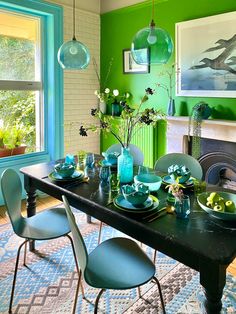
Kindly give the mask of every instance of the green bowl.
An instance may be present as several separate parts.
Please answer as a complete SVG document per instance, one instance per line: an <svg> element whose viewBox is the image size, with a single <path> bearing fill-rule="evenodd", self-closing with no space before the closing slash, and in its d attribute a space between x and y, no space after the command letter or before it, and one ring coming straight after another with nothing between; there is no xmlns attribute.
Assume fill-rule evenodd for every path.
<svg viewBox="0 0 236 314"><path fill-rule="evenodd" d="M235 213L225 212L219 212L214 210L206 205L207 201L207 196L208 198L211 193L212 192L203 192L205 193L201 193L197 198L198 203L202 209L215 218L227 221L236 221L236 211ZM214 191L226 200L230 200L234 202L236 206L236 194L228 193L229 192Z"/></svg>
<svg viewBox="0 0 236 314"><path fill-rule="evenodd" d="M160 187L162 183L162 179L161 177L151 173L143 173L145 174L140 174L135 176L134 179L135 184L142 183L148 187L151 192L159 190Z"/></svg>
<svg viewBox="0 0 236 314"><path fill-rule="evenodd" d="M137 206L141 205L148 199L149 195L149 191L147 188L146 191L138 190L136 190L134 186L127 185L123 185L121 189L124 197L128 202L135 206ZM139 188L138 186L137 189Z"/></svg>
<svg viewBox="0 0 236 314"><path fill-rule="evenodd" d="M55 172L56 172L63 178L67 178L72 176L75 171L76 167L75 165L64 163L58 163L60 164L56 164L54 167Z"/></svg>

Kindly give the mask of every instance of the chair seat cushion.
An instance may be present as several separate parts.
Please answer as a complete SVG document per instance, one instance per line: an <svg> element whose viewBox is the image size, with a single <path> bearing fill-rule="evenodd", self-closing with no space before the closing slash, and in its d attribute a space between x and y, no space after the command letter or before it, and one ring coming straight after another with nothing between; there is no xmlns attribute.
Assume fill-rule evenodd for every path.
<svg viewBox="0 0 236 314"><path fill-rule="evenodd" d="M22 237L30 239L39 240L53 239L67 234L70 232L70 228L67 217L65 209L56 207L57 208L53 208L40 212L33 216L28 218L24 218L18 226L19 229L17 233Z"/></svg>
<svg viewBox="0 0 236 314"><path fill-rule="evenodd" d="M128 289L139 286L149 281L155 275L155 266L138 245L136 242L126 238L112 238L100 244L88 257L88 263L84 273L84 277L87 283L92 286L97 288L118 289Z"/></svg>

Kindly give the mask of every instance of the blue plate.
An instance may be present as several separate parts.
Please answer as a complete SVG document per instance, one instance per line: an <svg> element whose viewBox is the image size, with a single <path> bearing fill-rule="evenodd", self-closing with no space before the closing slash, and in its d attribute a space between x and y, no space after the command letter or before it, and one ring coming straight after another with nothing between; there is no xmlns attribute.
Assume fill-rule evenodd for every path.
<svg viewBox="0 0 236 314"><path fill-rule="evenodd" d="M163 183L169 185L169 184L173 184L174 182L174 180L168 175L166 176L164 176L162 180ZM191 176L190 179L186 182L181 184L184 186L187 187L192 187L193 185L193 179Z"/></svg>
<svg viewBox="0 0 236 314"><path fill-rule="evenodd" d="M135 206L126 200L123 195L118 195L114 200L114 204L117 205L122 208L134 211L140 211L146 210L152 206L153 205L153 201L151 197L149 196L147 200L142 204L138 206Z"/></svg>
<svg viewBox="0 0 236 314"><path fill-rule="evenodd" d="M119 205L117 204L119 203L121 202L123 206L124 202L119 198L123 197L122 195L118 195L113 201L115 206L119 209L126 212L134 214L140 214L152 211L156 209L159 205L159 200L154 196L150 195L149 197L152 201L152 205L150 207L144 208L138 208L134 207L134 209L126 208L122 207ZM117 199L118 199L118 203L117 203ZM129 203L131 206L133 205Z"/></svg>
<svg viewBox="0 0 236 314"><path fill-rule="evenodd" d="M54 171L49 174L48 176L51 181L67 182L72 181L79 180L83 178L84 174L84 172L79 170L80 171L75 171L72 175L72 176L64 178L60 176L57 172Z"/></svg>

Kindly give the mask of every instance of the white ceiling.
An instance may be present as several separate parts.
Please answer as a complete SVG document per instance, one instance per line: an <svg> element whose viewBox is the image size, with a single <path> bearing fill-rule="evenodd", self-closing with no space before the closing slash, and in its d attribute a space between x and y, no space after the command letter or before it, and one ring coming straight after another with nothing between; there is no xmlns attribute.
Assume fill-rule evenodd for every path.
<svg viewBox="0 0 236 314"><path fill-rule="evenodd" d="M107 12L124 7L125 7L139 3L147 1L151 1L149 0L114 0L100 0L100 12L103 13Z"/></svg>

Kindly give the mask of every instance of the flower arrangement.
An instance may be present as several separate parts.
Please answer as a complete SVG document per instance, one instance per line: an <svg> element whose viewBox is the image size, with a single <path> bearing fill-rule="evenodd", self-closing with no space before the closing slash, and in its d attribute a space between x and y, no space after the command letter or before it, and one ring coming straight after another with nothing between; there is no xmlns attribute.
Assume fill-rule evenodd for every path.
<svg viewBox="0 0 236 314"><path fill-rule="evenodd" d="M159 83L161 82L156 83L157 88L160 88L166 91L168 98L171 99L173 98L173 91L175 87L175 85L174 76L176 72L175 69L175 63L173 63L170 68L168 68L158 73L158 76L161 77L165 77L167 78L167 82L165 83ZM177 72L179 71L177 68Z"/></svg>
<svg viewBox="0 0 236 314"><path fill-rule="evenodd" d="M95 94L101 102L105 102L106 104L119 103L127 102L130 100L131 96L132 95L128 92L121 94L120 93L118 89L114 89L112 92L109 88L105 88L104 91L100 91L96 90L95 93Z"/></svg>
<svg viewBox="0 0 236 314"><path fill-rule="evenodd" d="M145 94L140 101L139 105L135 107L129 105L125 99L120 102L122 108L121 117L122 117L121 121L122 125L118 127L112 122L115 119L111 116L107 116L103 115L99 109L91 109L91 115L95 117L98 120L99 124L95 124L86 126L81 124L79 132L81 136L88 136L87 132L91 131L95 132L101 130L112 134L124 148L128 147L133 137L143 126L148 125L154 125L158 119L163 119L165 116L161 111L153 108L149 109L149 108L142 109L142 105L149 99L148 96L153 95L153 91L150 87L145 90Z"/></svg>

